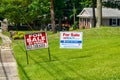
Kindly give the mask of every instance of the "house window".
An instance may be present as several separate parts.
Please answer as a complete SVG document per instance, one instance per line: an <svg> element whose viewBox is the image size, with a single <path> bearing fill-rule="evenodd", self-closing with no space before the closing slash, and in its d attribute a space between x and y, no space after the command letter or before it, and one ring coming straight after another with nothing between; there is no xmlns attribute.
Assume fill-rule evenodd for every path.
<svg viewBox="0 0 120 80"><path fill-rule="evenodd" d="M112 19L112 26L117 26L117 19Z"/></svg>

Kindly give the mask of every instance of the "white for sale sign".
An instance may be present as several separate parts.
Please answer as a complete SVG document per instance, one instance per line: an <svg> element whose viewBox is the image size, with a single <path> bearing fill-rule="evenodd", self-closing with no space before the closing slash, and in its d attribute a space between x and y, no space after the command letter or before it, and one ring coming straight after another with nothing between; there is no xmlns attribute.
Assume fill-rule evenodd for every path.
<svg viewBox="0 0 120 80"><path fill-rule="evenodd" d="M60 32L60 48L80 48L81 50L82 46L82 39L83 33L81 32Z"/></svg>

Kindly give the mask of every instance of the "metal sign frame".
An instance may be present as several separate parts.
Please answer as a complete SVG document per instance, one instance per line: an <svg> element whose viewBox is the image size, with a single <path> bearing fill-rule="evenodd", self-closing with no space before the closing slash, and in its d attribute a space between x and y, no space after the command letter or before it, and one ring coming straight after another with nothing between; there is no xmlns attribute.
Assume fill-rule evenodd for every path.
<svg viewBox="0 0 120 80"><path fill-rule="evenodd" d="M45 32L36 32L38 33L25 34L24 38L25 42L26 50L31 50L43 48L48 48L48 44L47 35Z"/></svg>
<svg viewBox="0 0 120 80"><path fill-rule="evenodd" d="M48 52L49 60L51 61L50 49L48 45L48 41L46 32L38 32L34 33L26 34L24 36L25 46L26 50L26 54L27 64L29 64L28 55L28 50L32 50L44 48L48 48Z"/></svg>

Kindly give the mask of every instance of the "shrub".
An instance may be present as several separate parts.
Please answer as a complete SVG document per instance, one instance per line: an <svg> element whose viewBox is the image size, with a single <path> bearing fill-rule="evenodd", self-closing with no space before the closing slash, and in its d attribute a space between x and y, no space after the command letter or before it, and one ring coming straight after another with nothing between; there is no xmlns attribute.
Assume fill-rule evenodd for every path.
<svg viewBox="0 0 120 80"><path fill-rule="evenodd" d="M15 39L19 39L19 35L17 34L11 37L14 39L15 41Z"/></svg>
<svg viewBox="0 0 120 80"><path fill-rule="evenodd" d="M72 26L74 31L75 30L77 29L77 22L75 22Z"/></svg>
<svg viewBox="0 0 120 80"><path fill-rule="evenodd" d="M24 35L19 35L20 40L21 39L24 39Z"/></svg>
<svg viewBox="0 0 120 80"><path fill-rule="evenodd" d="M26 33L22 32L18 32L18 35L24 35Z"/></svg>
<svg viewBox="0 0 120 80"><path fill-rule="evenodd" d="M16 39L24 39L24 34L26 33L22 32L16 32L18 33L11 37L15 40Z"/></svg>

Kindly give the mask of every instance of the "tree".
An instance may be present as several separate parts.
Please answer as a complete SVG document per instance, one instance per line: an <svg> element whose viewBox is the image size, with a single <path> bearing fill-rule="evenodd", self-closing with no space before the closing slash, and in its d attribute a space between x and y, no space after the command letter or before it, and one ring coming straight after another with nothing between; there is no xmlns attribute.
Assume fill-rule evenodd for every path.
<svg viewBox="0 0 120 80"><path fill-rule="evenodd" d="M99 28L102 24L102 0L97 0L97 9L96 13L97 19L96 27Z"/></svg>
<svg viewBox="0 0 120 80"><path fill-rule="evenodd" d="M43 13L44 14L49 13L49 4L50 6L49 0L1 0L0 11L0 12L2 15L2 17L9 18L7 19L11 22L14 22L16 25L21 23L29 25L34 24L34 21L38 19L39 18L41 18L41 22L42 20Z"/></svg>
<svg viewBox="0 0 120 80"><path fill-rule="evenodd" d="M95 10L96 4L96 0L92 0L92 4L93 16L93 27L96 27L96 19Z"/></svg>
<svg viewBox="0 0 120 80"><path fill-rule="evenodd" d="M59 30L62 30L62 19L64 18L64 14L65 4L65 0L54 0L54 8L55 16L56 24L59 24Z"/></svg>
<svg viewBox="0 0 120 80"><path fill-rule="evenodd" d="M55 20L54 7L54 0L50 0L51 4L50 5L51 17L52 27L53 33L56 33L55 27L56 29L55 24Z"/></svg>
<svg viewBox="0 0 120 80"><path fill-rule="evenodd" d="M120 0L103 0L103 6L112 8L116 8L120 9Z"/></svg>
<svg viewBox="0 0 120 80"><path fill-rule="evenodd" d="M72 20L70 20L72 24L73 22L73 29L76 29L76 27L78 24L77 25L78 18L76 18L76 14L79 14L81 10L85 7L91 7L92 5L91 4L91 0L66 0L66 5L67 11L63 11L65 12L69 15L67 16Z"/></svg>

